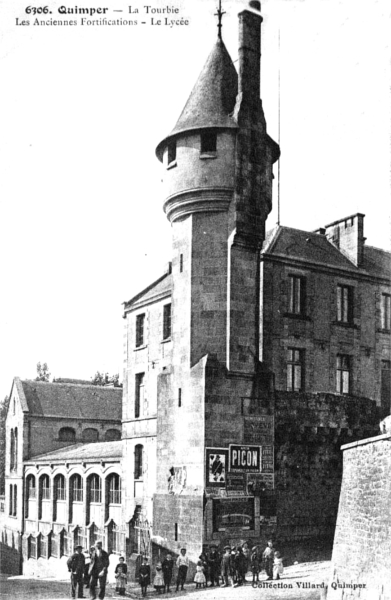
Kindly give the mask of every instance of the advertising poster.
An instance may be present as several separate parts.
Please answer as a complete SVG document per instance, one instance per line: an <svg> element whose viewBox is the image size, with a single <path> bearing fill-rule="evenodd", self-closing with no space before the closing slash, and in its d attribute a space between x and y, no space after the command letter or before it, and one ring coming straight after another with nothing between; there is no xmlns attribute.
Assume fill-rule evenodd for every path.
<svg viewBox="0 0 391 600"><path fill-rule="evenodd" d="M192 570L206 548L257 544L286 538L289 582L306 579L326 585L332 572L337 574L327 598L341 600L345 591L367 586L366 600L385 598L391 568L389 491L391 356L391 217L390 188L391 139L390 2L353 0L150 0L72 2L68 0L0 0L0 471L0 530L2 565L1 593L21 599L50 597L48 576L61 582L53 597L69 595L69 561L80 545L89 561L100 543L109 555L107 597L115 587L115 566L121 555L129 567L146 557L154 572L157 557L186 548ZM294 563L314 561L313 548L322 565L316 573ZM347 507L340 499L363 496L362 504ZM255 16L262 21L261 36L251 34ZM126 590L132 595L139 581L129 576ZM382 475L371 485L376 460ZM372 464L365 456L368 443L373 444ZM308 590L292 583L304 599ZM194 586L191 569L186 586Z"/></svg>

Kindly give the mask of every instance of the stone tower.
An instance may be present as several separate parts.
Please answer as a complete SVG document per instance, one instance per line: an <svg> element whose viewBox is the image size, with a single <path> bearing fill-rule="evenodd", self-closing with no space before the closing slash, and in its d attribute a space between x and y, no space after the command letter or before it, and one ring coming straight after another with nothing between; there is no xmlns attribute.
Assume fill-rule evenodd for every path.
<svg viewBox="0 0 391 600"><path fill-rule="evenodd" d="M260 95L260 72L261 26L260 3L253 1L239 16L239 60L238 75L220 35L214 46L173 131L158 145L156 153L165 170L165 212L172 225L173 248L172 263L172 363L158 376L157 427L157 491L153 499L154 533L164 546L174 550L185 544L191 558L199 555L202 546L223 538L259 536L259 496L250 493L255 487L272 488L272 466L269 460L273 445L269 395L259 361L259 337L260 251L264 238L265 222L272 205L272 166L279 156L279 146L268 136ZM240 514L238 524L233 515ZM267 446L262 459L262 446ZM233 465L234 452L238 463Z"/></svg>

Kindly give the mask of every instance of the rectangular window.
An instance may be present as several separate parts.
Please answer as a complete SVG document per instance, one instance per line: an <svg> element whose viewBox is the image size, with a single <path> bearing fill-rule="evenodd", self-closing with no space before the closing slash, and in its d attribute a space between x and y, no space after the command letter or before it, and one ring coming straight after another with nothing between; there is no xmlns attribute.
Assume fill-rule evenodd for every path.
<svg viewBox="0 0 391 600"><path fill-rule="evenodd" d="M9 515L12 516L13 510L13 487L12 483L9 487Z"/></svg>
<svg viewBox="0 0 391 600"><path fill-rule="evenodd" d="M139 347L144 345L144 330L145 318L145 314L141 314L136 316L136 347Z"/></svg>
<svg viewBox="0 0 391 600"><path fill-rule="evenodd" d="M163 307L163 339L165 340L171 337L171 304L168 304Z"/></svg>
<svg viewBox="0 0 391 600"><path fill-rule="evenodd" d="M13 502L13 516L17 516L17 486L15 483L14 487Z"/></svg>
<svg viewBox="0 0 391 600"><path fill-rule="evenodd" d="M31 536L29 538L28 550L28 554L29 558L32 558L37 559L37 540L35 537Z"/></svg>
<svg viewBox="0 0 391 600"><path fill-rule="evenodd" d="M305 315L306 289L306 279L300 276L290 275L289 278L289 312L292 314L301 315Z"/></svg>
<svg viewBox="0 0 391 600"><path fill-rule="evenodd" d="M340 354L342 355L337 355L337 360L336 383L336 389L338 393L345 394L349 394L351 385L350 386L351 372L351 357L348 355L344 355Z"/></svg>
<svg viewBox="0 0 391 600"><path fill-rule="evenodd" d="M205 132L201 134L201 154L208 153L216 153L217 145L217 137L216 133L212 132Z"/></svg>
<svg viewBox="0 0 391 600"><path fill-rule="evenodd" d="M353 323L353 288L343 285L337 285L337 321L343 323Z"/></svg>
<svg viewBox="0 0 391 600"><path fill-rule="evenodd" d="M169 165L176 160L176 142L172 142L168 145L167 158L168 156L167 160L168 164Z"/></svg>
<svg viewBox="0 0 391 600"><path fill-rule="evenodd" d="M382 294L381 299L381 328L384 330L391 330L391 296L388 294Z"/></svg>
<svg viewBox="0 0 391 600"><path fill-rule="evenodd" d="M180 272L183 272L183 254L180 254Z"/></svg>
<svg viewBox="0 0 391 600"><path fill-rule="evenodd" d="M304 350L292 348L288 348L287 367L287 391L302 391L304 388Z"/></svg>
<svg viewBox="0 0 391 600"><path fill-rule="evenodd" d="M391 362L388 360L381 360L381 403L382 407L388 408L387 412L389 412L391 405Z"/></svg>
<svg viewBox="0 0 391 600"><path fill-rule="evenodd" d="M135 379L135 418L139 418L141 414L143 406L144 398L144 373L137 373Z"/></svg>

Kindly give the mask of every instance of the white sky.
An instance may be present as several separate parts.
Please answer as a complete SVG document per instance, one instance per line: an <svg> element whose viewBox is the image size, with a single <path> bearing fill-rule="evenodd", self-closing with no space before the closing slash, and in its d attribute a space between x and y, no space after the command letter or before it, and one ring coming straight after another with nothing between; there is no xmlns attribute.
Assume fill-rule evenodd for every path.
<svg viewBox="0 0 391 600"><path fill-rule="evenodd" d="M189 27L151 27L139 0L132 3L141 13L132 17L148 23L132 27L61 27L15 26L15 18L34 20L23 12L28 3L9 0L2 4L1 30L0 169L1 193L0 224L0 282L0 400L10 391L13 376L34 378L37 361L47 362L53 377L91 378L97 370L122 373L123 325L121 304L159 276L170 257L170 227L162 210L161 167L153 152L158 142L172 130L216 38L215 0L195 0L170 4L181 8L179 16L190 19ZM267 0L262 3L263 24L262 97L270 135L278 140L278 65L281 71L281 224L311 230L356 212L366 213L365 230L368 244L390 249L390 7L389 0ZM224 1L223 37L233 60L237 59L237 13L246 4L240 0ZM125 11L107 15L111 18L131 18L124 0L84 3L65 2L65 6L104 6ZM51 2L52 18L65 18L55 14L60 2ZM276 209L268 219L268 229L276 224ZM155 1L151 6L160 7L167 3Z"/></svg>

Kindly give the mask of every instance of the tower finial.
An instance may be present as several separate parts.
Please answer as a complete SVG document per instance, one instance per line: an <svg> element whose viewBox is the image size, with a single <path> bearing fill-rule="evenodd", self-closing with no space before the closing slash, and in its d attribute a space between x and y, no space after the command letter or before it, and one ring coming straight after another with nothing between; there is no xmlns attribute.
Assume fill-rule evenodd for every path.
<svg viewBox="0 0 391 600"><path fill-rule="evenodd" d="M218 30L218 38L221 39L222 37L221 31L222 27L222 17L225 13L225 11L222 11L221 0L219 0L219 6L216 13L215 14L218 18L218 26L217 24Z"/></svg>

